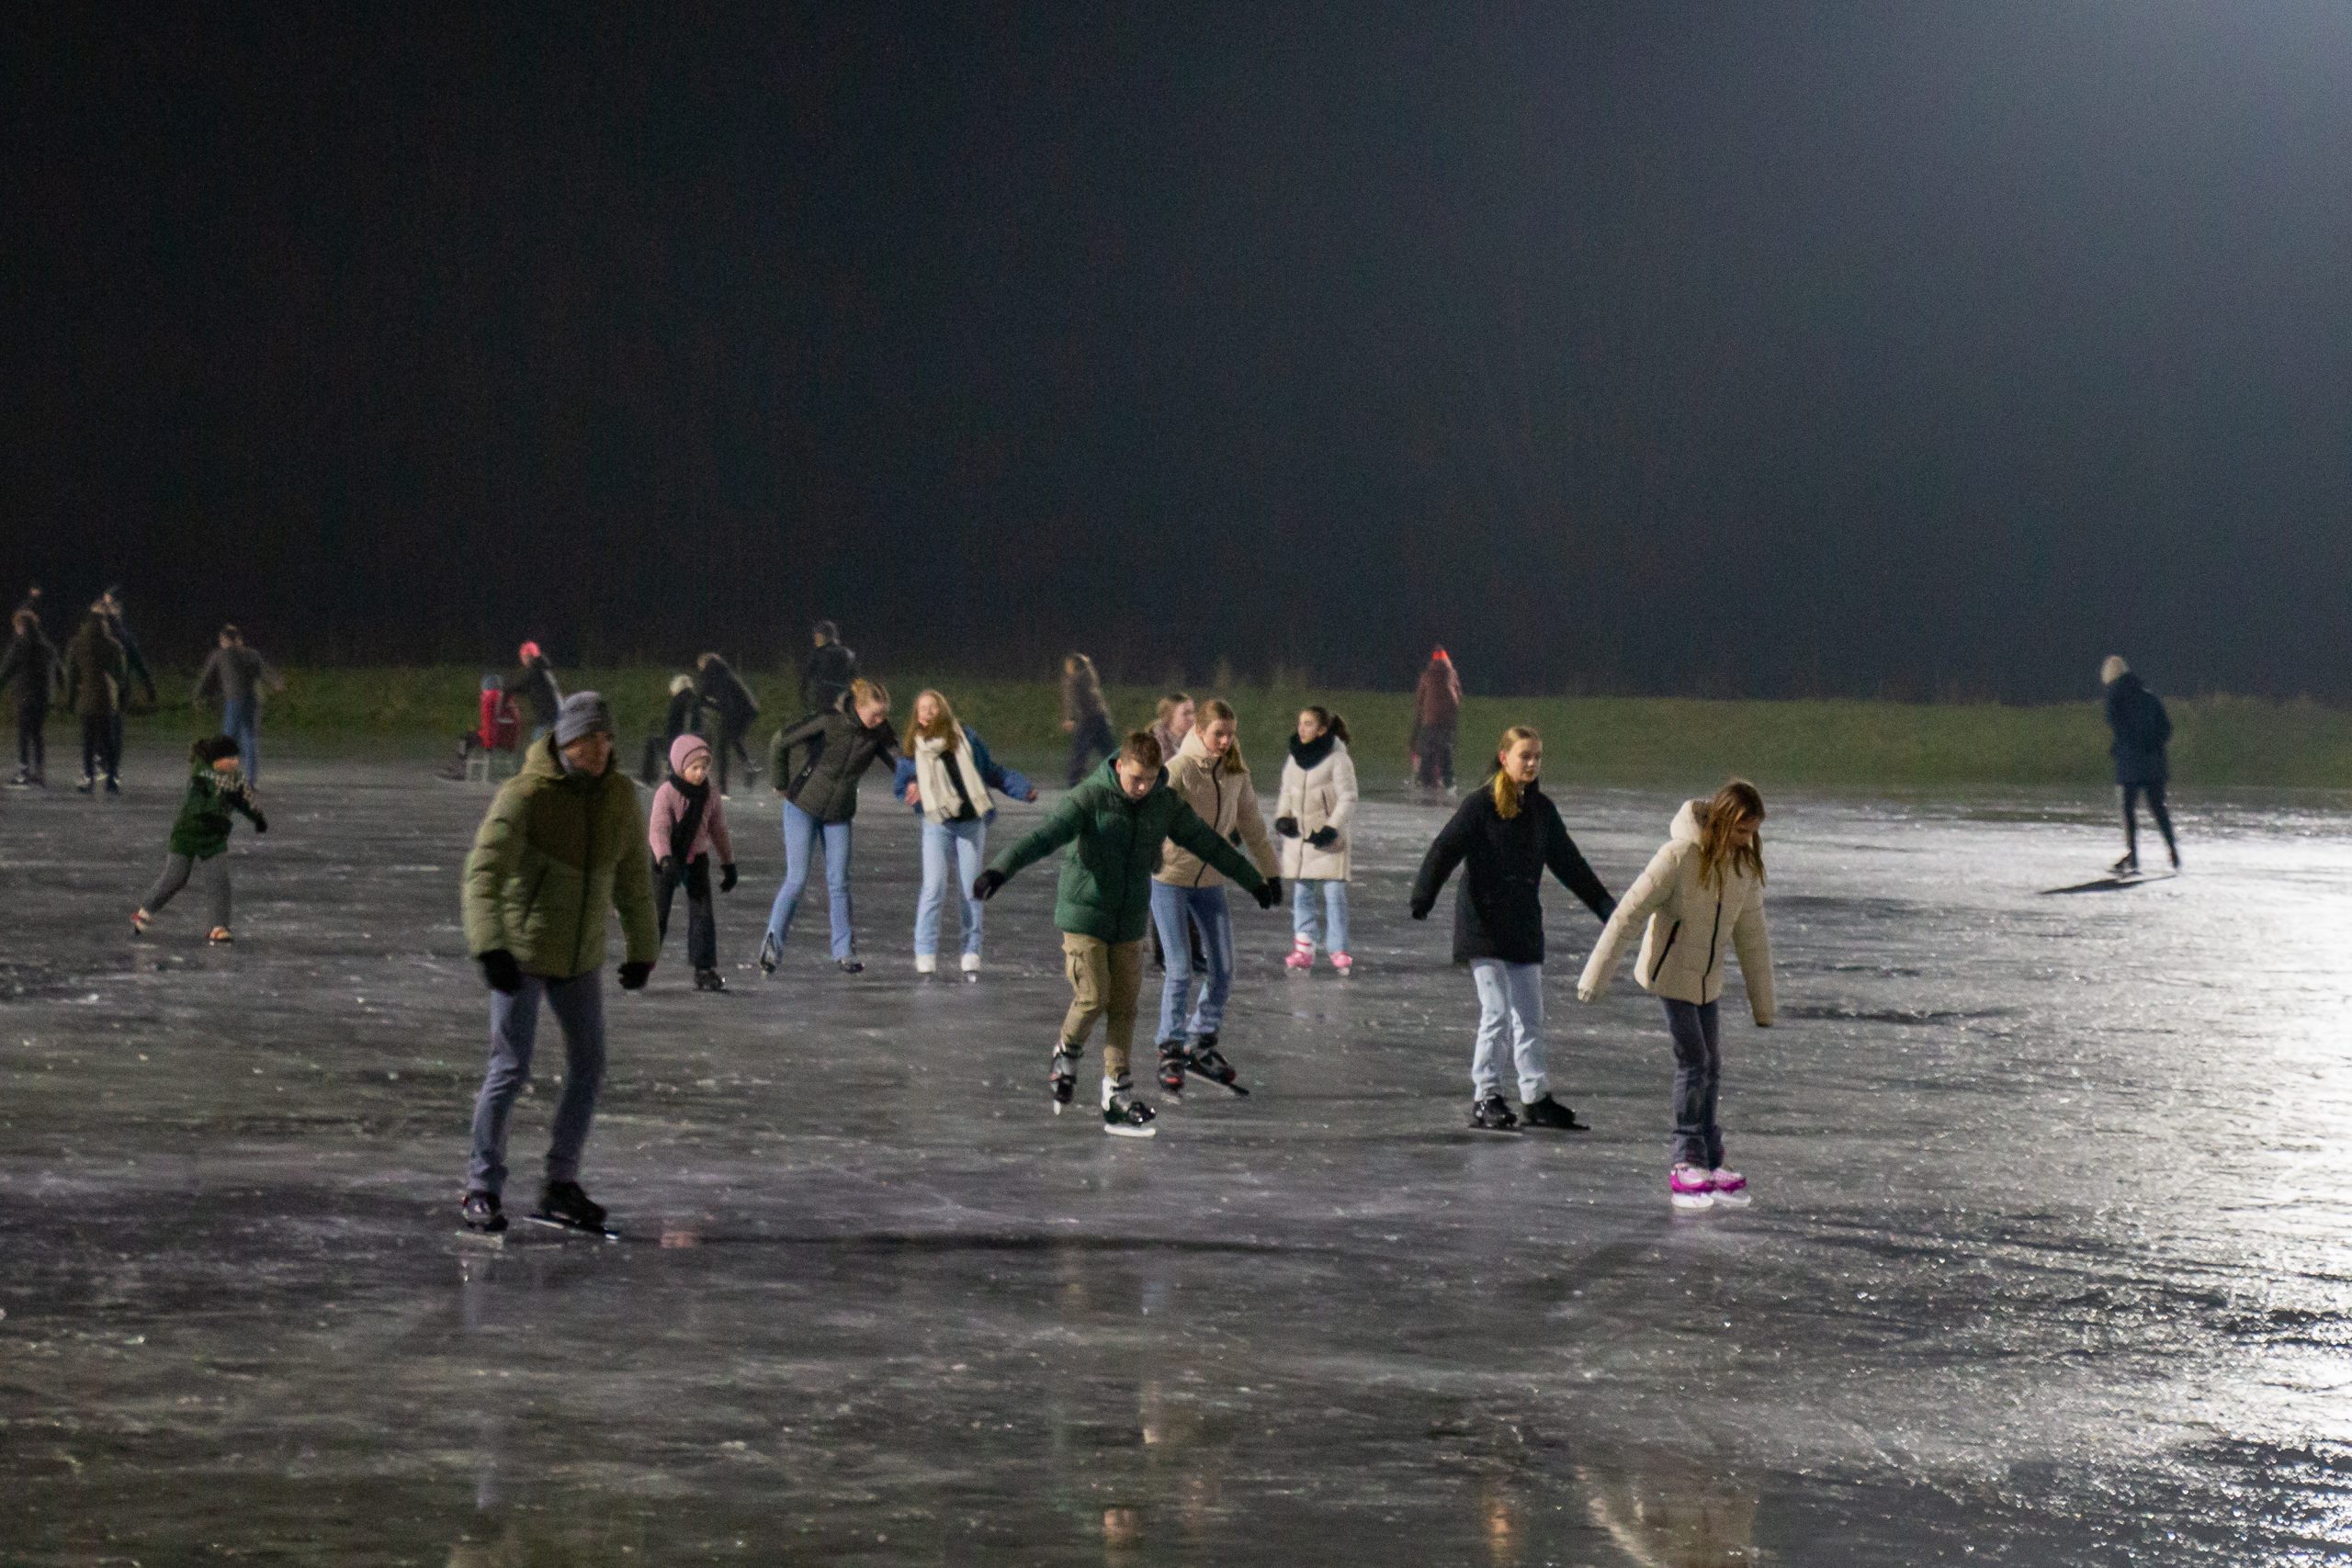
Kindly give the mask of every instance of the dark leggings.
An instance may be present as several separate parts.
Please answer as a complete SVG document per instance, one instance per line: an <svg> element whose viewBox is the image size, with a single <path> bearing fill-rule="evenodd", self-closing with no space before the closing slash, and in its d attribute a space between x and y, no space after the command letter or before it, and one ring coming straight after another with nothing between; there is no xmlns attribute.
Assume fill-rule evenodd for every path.
<svg viewBox="0 0 2352 1568"><path fill-rule="evenodd" d="M48 709L45 700L19 704L17 716L20 766L39 777L45 770L45 744L44 728Z"/></svg>
<svg viewBox="0 0 2352 1568"><path fill-rule="evenodd" d="M1700 1004L1662 998L1675 1052L1673 1161L1710 1169L1724 1165L1724 1144L1717 1119L1721 1068L1718 1003Z"/></svg>
<svg viewBox="0 0 2352 1568"><path fill-rule="evenodd" d="M1118 743L1106 714L1098 713L1078 721L1072 732L1068 777L1069 785L1075 787L1086 775L1095 759L1110 757L1117 751Z"/></svg>
<svg viewBox="0 0 2352 1568"><path fill-rule="evenodd" d="M2171 857L2177 861L2177 844L2166 805L2165 783L2158 782L2147 784L2127 784L2120 786L2121 808L2128 853L2135 862L2138 854L2136 812L2137 798L2144 795L2152 816Z"/></svg>
<svg viewBox="0 0 2352 1568"><path fill-rule="evenodd" d="M729 792L730 756L740 760L747 783L756 769L745 747L741 730L722 723L712 744L713 766L719 793L723 795Z"/></svg>
<svg viewBox="0 0 2352 1568"><path fill-rule="evenodd" d="M673 861L672 869L659 877L657 902L659 931L665 941L674 895L683 882L688 901L687 950L690 964L696 972L717 968L715 921L709 856L705 853L680 868Z"/></svg>
<svg viewBox="0 0 2352 1568"><path fill-rule="evenodd" d="M102 775L110 784L118 778L119 754L116 740L115 718L111 716L98 715L83 717L83 774L85 779L96 779Z"/></svg>

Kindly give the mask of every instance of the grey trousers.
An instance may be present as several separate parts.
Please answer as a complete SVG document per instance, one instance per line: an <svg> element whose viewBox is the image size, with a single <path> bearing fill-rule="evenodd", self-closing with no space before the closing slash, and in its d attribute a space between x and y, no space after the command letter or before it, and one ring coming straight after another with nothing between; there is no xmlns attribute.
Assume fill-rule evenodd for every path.
<svg viewBox="0 0 2352 1568"><path fill-rule="evenodd" d="M474 1111L468 1190L502 1194L507 1172L504 1158L511 1109L529 1074L542 997L555 1012L563 1035L566 1054L563 1087L554 1112L545 1178L550 1182L577 1181L581 1153L586 1142L605 1064L605 1046L600 972L594 971L559 981L526 974L515 994L492 992L492 1045L488 1067Z"/></svg>
<svg viewBox="0 0 2352 1568"><path fill-rule="evenodd" d="M192 874L200 871L211 902L213 927L224 930L230 926L232 912L232 888L226 852L200 861L192 861L190 857L174 852L168 855L161 876L141 905L150 915L159 913L189 881Z"/></svg>

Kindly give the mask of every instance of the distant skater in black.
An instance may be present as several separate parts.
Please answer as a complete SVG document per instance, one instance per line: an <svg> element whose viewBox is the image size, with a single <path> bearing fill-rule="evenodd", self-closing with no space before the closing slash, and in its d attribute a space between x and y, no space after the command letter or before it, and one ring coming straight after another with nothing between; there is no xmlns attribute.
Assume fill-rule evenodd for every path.
<svg viewBox="0 0 2352 1568"><path fill-rule="evenodd" d="M518 670L501 683L502 693L526 709L530 728L528 737L533 744L555 728L563 696L552 674L551 665L537 641L526 641L518 647Z"/></svg>
<svg viewBox="0 0 2352 1568"><path fill-rule="evenodd" d="M59 653L41 629L37 611L20 607L12 617L12 636L5 654L0 654L0 690L11 691L17 726L20 767L12 783L18 787L45 785L45 725L51 701L62 683Z"/></svg>
<svg viewBox="0 0 2352 1568"><path fill-rule="evenodd" d="M1116 755L1119 746L1096 667L1087 655L1073 651L1064 660L1061 686L1061 728L1071 737L1067 783L1073 790L1092 768L1097 759L1107 760Z"/></svg>
<svg viewBox="0 0 2352 1568"><path fill-rule="evenodd" d="M850 685L860 672L855 653L839 640L838 627L831 620L820 620L811 629L812 650L802 671L800 693L806 713L825 713L839 710Z"/></svg>
<svg viewBox="0 0 2352 1568"><path fill-rule="evenodd" d="M721 796L728 795L730 758L740 761L747 787L757 781L758 770L747 750L743 740L762 710L748 687L718 653L704 653L697 661L696 705L715 717L711 746L717 786Z"/></svg>
<svg viewBox="0 0 2352 1568"><path fill-rule="evenodd" d="M2173 728L2163 704L2129 668L2120 656L2109 656L2100 669L2105 690L2105 716L2113 736L2110 748L2120 799L2126 852L2111 869L2120 875L2139 873L2136 812L2137 799L2144 795L2175 871L2180 867L2180 858L2166 801L2167 765L2166 750Z"/></svg>

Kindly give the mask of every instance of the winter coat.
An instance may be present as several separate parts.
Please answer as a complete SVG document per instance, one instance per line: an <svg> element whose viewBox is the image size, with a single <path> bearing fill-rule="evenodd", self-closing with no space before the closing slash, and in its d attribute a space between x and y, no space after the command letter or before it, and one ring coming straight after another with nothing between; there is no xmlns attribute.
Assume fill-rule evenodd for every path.
<svg viewBox="0 0 2352 1568"><path fill-rule="evenodd" d="M1351 869L1351 825L1359 799L1357 778L1348 746L1329 733L1305 747L1293 739L1283 768L1276 807L1276 819L1292 818L1299 836L1280 838L1280 871L1286 879L1349 881ZM1328 847L1317 848L1307 842L1308 838L1328 825L1339 835Z"/></svg>
<svg viewBox="0 0 2352 1568"><path fill-rule="evenodd" d="M799 808L822 823L848 822L855 817L859 779L876 758L898 761L896 735L887 724L865 728L849 712L835 710L810 715L780 730L770 744L770 776L776 789Z"/></svg>
<svg viewBox="0 0 2352 1568"><path fill-rule="evenodd" d="M835 640L814 648L804 668L799 688L804 706L810 713L823 713L837 710L858 671L857 659L853 650Z"/></svg>
<svg viewBox="0 0 2352 1568"><path fill-rule="evenodd" d="M216 647L200 671L193 694L193 701L199 705L209 696L214 696L224 705L232 702L256 703L262 692L282 690L283 680L258 652L241 644L225 648Z"/></svg>
<svg viewBox="0 0 2352 1568"><path fill-rule="evenodd" d="M1646 920L1634 976L1642 987L1666 998L1702 1005L1718 1000L1725 985L1725 942L1736 952L1756 1023L1770 1027L1777 1010L1761 883L1750 874L1726 863L1718 887L1702 880L1697 801L1685 803L1673 820L1670 838L1626 893L1589 958L1578 983L1578 998L1590 1001L1606 992L1634 924Z"/></svg>
<svg viewBox="0 0 2352 1568"><path fill-rule="evenodd" d="M1417 730L1452 730L1457 724L1463 695L1457 671L1450 661L1432 660L1420 676L1415 694L1415 722Z"/></svg>
<svg viewBox="0 0 2352 1568"><path fill-rule="evenodd" d="M983 821L994 820L995 802L987 798L988 791L996 791L1011 798L1026 800L1035 793L1034 783L1017 770L998 765L984 742L969 726L964 726L961 732L966 745L957 751L967 761L966 789L979 785L972 799ZM935 765L938 770L933 780L925 784L916 760L901 753L894 770L893 792L902 797L909 784L921 784L920 803L910 808L934 822L954 821L962 802L945 774L944 759Z"/></svg>
<svg viewBox="0 0 2352 1568"><path fill-rule="evenodd" d="M122 647L127 672L122 697L128 701L130 682L135 680L144 690L147 701L152 705L156 702L156 690L151 671L144 660L138 642L129 630L125 618L119 615L107 615L106 618L107 630Z"/></svg>
<svg viewBox="0 0 2352 1568"><path fill-rule="evenodd" d="M703 703L696 688L691 687L671 695L665 713L662 739L665 746L682 735L697 733Z"/></svg>
<svg viewBox="0 0 2352 1568"><path fill-rule="evenodd" d="M1064 721L1075 725L1081 725L1098 716L1107 721L1109 716L1098 672L1087 665L1074 672L1065 671L1061 686L1061 716Z"/></svg>
<svg viewBox="0 0 2352 1568"><path fill-rule="evenodd" d="M2168 777L2166 749L2173 728L2162 701L2146 689L2137 673L2126 672L2108 686L2105 700L2105 716L2113 736L2110 750L2118 785L2163 784Z"/></svg>
<svg viewBox="0 0 2352 1568"><path fill-rule="evenodd" d="M56 694L62 677L60 654L37 626L27 634L12 637L5 655L0 655L0 688L12 688L17 706L46 705Z"/></svg>
<svg viewBox="0 0 2352 1568"><path fill-rule="evenodd" d="M267 826L248 785L240 773L220 771L204 762L194 765L188 787L171 831L169 852L196 860L207 860L225 852L233 823L232 812L243 812L260 831Z"/></svg>
<svg viewBox="0 0 2352 1568"><path fill-rule="evenodd" d="M1542 964L1544 958L1544 937L1540 896L1543 874L1547 867L1602 920L1608 919L1616 905L1569 836L1553 802L1534 784L1521 792L1518 813L1508 820L1501 817L1489 785L1467 795L1430 847L1410 894L1414 918L1425 918L1457 863L1466 868L1456 899L1453 954L1455 963L1491 958L1512 964Z"/></svg>
<svg viewBox="0 0 2352 1568"><path fill-rule="evenodd" d="M1246 846L1250 859L1263 877L1279 875L1278 859L1261 815L1251 775L1246 770L1229 771L1209 753L1197 728L1186 736L1171 763L1164 770L1168 786L1183 799L1217 837L1232 846ZM1224 886L1227 877L1195 852L1171 840L1165 847L1156 880L1178 887Z"/></svg>
<svg viewBox="0 0 2352 1568"><path fill-rule="evenodd" d="M1139 801L1129 799L1120 783L1114 760L1108 760L1061 799L1038 827L992 860L991 868L1009 877L1068 843L1073 846L1061 869L1055 910L1056 926L1063 931L1117 944L1142 941L1147 927L1153 870L1165 841L1173 840L1254 894L1264 885L1257 870L1210 829L1162 779Z"/></svg>
<svg viewBox="0 0 2352 1568"><path fill-rule="evenodd" d="M546 658L532 659L502 682L501 690L509 696L520 696L528 710L530 725L535 728L552 729L557 720L561 702L561 695Z"/></svg>
<svg viewBox="0 0 2352 1568"><path fill-rule="evenodd" d="M610 764L601 775L566 773L551 734L528 748L521 772L500 788L475 837L464 871L463 921L469 951L475 955L503 948L527 974L552 979L569 979L598 969L605 958L608 908L621 916L628 961L650 964L659 957L660 944L644 827L634 783Z"/></svg>
<svg viewBox="0 0 2352 1568"><path fill-rule="evenodd" d="M682 770L695 753L708 755L709 746L698 737L688 735L674 739L669 750L670 774L656 790L649 818L648 842L656 862L673 856L686 865L716 848L720 864L733 863L734 858L723 802L707 773L700 788L684 784ZM675 847L679 829L698 802L700 806L699 818L683 853Z"/></svg>
<svg viewBox="0 0 2352 1568"><path fill-rule="evenodd" d="M102 617L93 615L85 618L65 649L67 702L81 718L109 717L120 709L128 671L124 649L107 628Z"/></svg>
<svg viewBox="0 0 2352 1568"><path fill-rule="evenodd" d="M748 687L723 659L713 658L700 670L695 692L695 705L715 713L725 734L740 735L748 730L762 710Z"/></svg>

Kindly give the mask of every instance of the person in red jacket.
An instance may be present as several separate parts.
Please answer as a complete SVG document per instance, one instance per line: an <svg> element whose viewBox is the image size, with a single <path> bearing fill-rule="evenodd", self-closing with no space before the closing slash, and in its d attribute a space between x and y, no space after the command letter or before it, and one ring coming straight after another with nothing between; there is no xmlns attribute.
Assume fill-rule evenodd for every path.
<svg viewBox="0 0 2352 1568"><path fill-rule="evenodd" d="M1444 647L1437 647L1419 678L1415 695L1415 721L1411 749L1411 764L1414 782L1426 788L1441 788L1451 794L1454 787L1453 752L1463 694L1458 673Z"/></svg>

